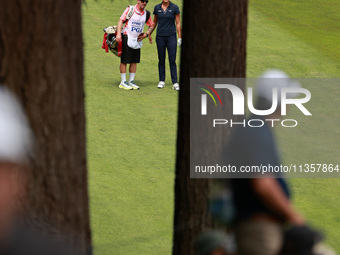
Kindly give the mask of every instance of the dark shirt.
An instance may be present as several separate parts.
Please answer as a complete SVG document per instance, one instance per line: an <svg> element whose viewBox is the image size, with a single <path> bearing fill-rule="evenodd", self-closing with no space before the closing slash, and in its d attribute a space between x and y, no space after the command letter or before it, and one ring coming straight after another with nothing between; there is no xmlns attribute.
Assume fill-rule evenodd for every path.
<svg viewBox="0 0 340 255"><path fill-rule="evenodd" d="M157 36L171 36L175 34L176 34L175 17L175 15L180 14L180 11L178 6L177 5L170 2L170 3L166 10L164 11L161 6L163 4L159 4L155 6L153 14L157 15L158 19Z"/></svg>
<svg viewBox="0 0 340 255"><path fill-rule="evenodd" d="M226 149L226 153L227 163L235 166L239 169L240 166L258 166L263 165L280 166L280 161L271 128L266 124L262 127L249 127L249 126L237 128L231 138ZM280 220L281 216L271 209L272 208L267 207L254 191L252 185L252 179L247 179L231 179L231 185L233 193L234 203L236 214L236 221L244 220L258 213L270 215ZM277 181L288 198L290 197L290 193L287 184L280 173L274 173Z"/></svg>

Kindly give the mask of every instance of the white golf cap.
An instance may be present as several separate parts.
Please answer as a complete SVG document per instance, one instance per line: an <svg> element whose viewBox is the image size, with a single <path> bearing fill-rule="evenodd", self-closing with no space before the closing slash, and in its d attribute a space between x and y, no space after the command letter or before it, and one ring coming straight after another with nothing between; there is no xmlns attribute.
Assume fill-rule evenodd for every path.
<svg viewBox="0 0 340 255"><path fill-rule="evenodd" d="M21 106L17 100L11 92L6 88L0 85L0 161L7 161L19 163L25 160L28 154L32 148L32 133L30 129L25 115L23 110Z"/></svg>
<svg viewBox="0 0 340 255"><path fill-rule="evenodd" d="M256 92L258 97L261 97L267 99L270 103L272 100L272 96L273 94L272 89L276 87L278 91L277 91L280 96L281 90L283 88L301 88L300 84L297 80L293 80L284 72L280 70L273 69L265 71L259 78L258 78L256 86L257 87ZM299 94L293 93L287 93L287 97L289 98L293 98L297 96ZM280 102L282 97L278 96L278 97L278 102Z"/></svg>

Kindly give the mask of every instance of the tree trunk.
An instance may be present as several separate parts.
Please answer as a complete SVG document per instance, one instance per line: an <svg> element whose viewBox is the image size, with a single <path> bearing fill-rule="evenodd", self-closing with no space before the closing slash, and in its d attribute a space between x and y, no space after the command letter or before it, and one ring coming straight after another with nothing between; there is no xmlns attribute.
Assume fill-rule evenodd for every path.
<svg viewBox="0 0 340 255"><path fill-rule="evenodd" d="M215 78L219 77L230 78L241 78L246 76L246 48L247 26L247 14L248 0L202 1L184 0L183 11L183 42L181 54L181 88L179 98L179 105L177 151L175 191L174 233L173 244L173 255L184 254L188 255L193 254L193 245L195 237L203 230L212 226L212 221L208 212L208 196L212 181L205 179L190 179L190 85L190 78L201 77ZM231 105L230 96L227 100L221 100ZM213 159L217 155L206 155ZM219 144L222 148L223 141ZM229 118L231 116L231 108Z"/></svg>
<svg viewBox="0 0 340 255"><path fill-rule="evenodd" d="M83 53L81 11L81 0L60 0L56 1L40 0L33 1L27 0L0 0L0 82L11 88L18 96L25 108L36 139L36 152L32 159L31 182L29 186L28 213L35 219L43 220L65 232L84 250L90 247L91 239L89 217L86 159L84 97L83 78Z"/></svg>

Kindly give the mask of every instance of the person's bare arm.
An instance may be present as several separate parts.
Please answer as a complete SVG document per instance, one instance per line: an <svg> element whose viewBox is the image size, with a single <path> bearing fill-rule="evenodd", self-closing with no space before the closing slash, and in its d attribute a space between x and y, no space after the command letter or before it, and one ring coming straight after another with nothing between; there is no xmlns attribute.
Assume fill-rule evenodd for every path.
<svg viewBox="0 0 340 255"><path fill-rule="evenodd" d="M293 207L291 203L284 193L282 189L274 178L257 178L252 180L252 185L256 193L262 198L266 205L281 215L289 222L295 225L301 225L305 223L303 217L298 214Z"/></svg>
<svg viewBox="0 0 340 255"><path fill-rule="evenodd" d="M176 23L176 27L178 35L178 38L182 38L181 24L180 21L180 14L176 14L175 17Z"/></svg>
<svg viewBox="0 0 340 255"><path fill-rule="evenodd" d="M152 40L151 35L152 34L154 30L157 25L158 21L158 19L157 15L154 15L154 20L152 25L148 28L147 32L142 35L138 37L138 41L145 39L147 37L149 37L149 41L151 45L152 44Z"/></svg>
<svg viewBox="0 0 340 255"><path fill-rule="evenodd" d="M151 44L153 43L151 35L152 33L155 29L158 23L158 16L156 15L154 15L154 17L152 29L150 32L149 37L149 43Z"/></svg>
<svg viewBox="0 0 340 255"><path fill-rule="evenodd" d="M123 25L123 21L120 19L118 22L117 26L117 30L116 41L119 42L122 40L121 35L121 33Z"/></svg>
<svg viewBox="0 0 340 255"><path fill-rule="evenodd" d="M154 15L153 24L154 25L150 26L147 32L150 36L151 35L155 29L158 23L158 16L156 15Z"/></svg>

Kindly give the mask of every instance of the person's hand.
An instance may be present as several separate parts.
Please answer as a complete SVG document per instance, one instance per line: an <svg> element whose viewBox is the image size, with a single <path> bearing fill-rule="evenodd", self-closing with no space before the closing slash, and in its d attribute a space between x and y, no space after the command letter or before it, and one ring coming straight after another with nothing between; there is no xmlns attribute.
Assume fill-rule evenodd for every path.
<svg viewBox="0 0 340 255"><path fill-rule="evenodd" d="M181 47L182 42L182 38L178 38L178 46Z"/></svg>
<svg viewBox="0 0 340 255"><path fill-rule="evenodd" d="M152 44L153 42L151 35L149 37L149 43Z"/></svg>
<svg viewBox="0 0 340 255"><path fill-rule="evenodd" d="M122 37L120 33L119 34L117 33L116 37L116 41L119 43L122 39Z"/></svg>
<svg viewBox="0 0 340 255"><path fill-rule="evenodd" d="M146 38L147 36L147 34L145 33L141 33L138 37L138 41L140 41Z"/></svg>
<svg viewBox="0 0 340 255"><path fill-rule="evenodd" d="M297 226L300 226L305 224L305 220L300 214L296 213L290 217L289 220L290 223Z"/></svg>

